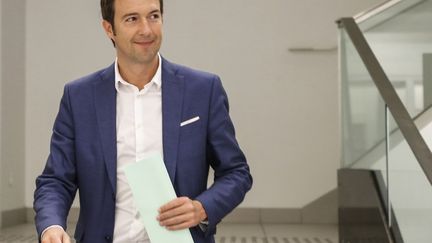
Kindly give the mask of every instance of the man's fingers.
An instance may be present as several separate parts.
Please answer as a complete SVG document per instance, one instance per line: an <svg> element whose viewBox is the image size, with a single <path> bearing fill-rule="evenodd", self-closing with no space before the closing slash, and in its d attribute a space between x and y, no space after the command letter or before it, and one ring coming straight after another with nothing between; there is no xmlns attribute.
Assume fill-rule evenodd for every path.
<svg viewBox="0 0 432 243"><path fill-rule="evenodd" d="M170 226L165 227L169 230L178 230L187 229L194 226L193 223L192 223L188 221L189 222L184 222L184 223L171 226Z"/></svg>
<svg viewBox="0 0 432 243"><path fill-rule="evenodd" d="M163 226L171 226L183 223L188 221L192 221L193 219L193 215L190 213L186 213L188 214L183 214L160 221L160 225Z"/></svg>
<svg viewBox="0 0 432 243"><path fill-rule="evenodd" d="M164 205L160 208L159 213L157 219L160 223L160 225L165 227L170 230L174 230L185 229L198 225L201 220L208 218L202 205L199 201L193 201L187 197L182 197L173 200Z"/></svg>
<svg viewBox="0 0 432 243"><path fill-rule="evenodd" d="M182 207L176 207L178 208L171 209L160 214L157 219L160 221L164 221L166 219L174 217L182 214L184 210L183 211Z"/></svg>
<svg viewBox="0 0 432 243"><path fill-rule="evenodd" d="M58 227L53 227L44 232L43 236L41 240L42 243L71 243L70 238L68 235L62 228Z"/></svg>
<svg viewBox="0 0 432 243"><path fill-rule="evenodd" d="M71 243L71 242L70 238L66 232L64 232L63 235L63 243Z"/></svg>
<svg viewBox="0 0 432 243"><path fill-rule="evenodd" d="M53 236L49 237L46 237L40 242L45 243L64 243L61 236ZM70 243L69 241L68 243Z"/></svg>
<svg viewBox="0 0 432 243"><path fill-rule="evenodd" d="M160 221L164 221L166 219L174 217L190 212L194 210L193 204L189 203L184 203L174 208L168 209L170 210L165 211L158 216L158 220Z"/></svg>
<svg viewBox="0 0 432 243"><path fill-rule="evenodd" d="M162 213L169 210L180 206L187 202L189 199L186 197L181 197L173 200L164 205L159 208L159 212Z"/></svg>
<svg viewBox="0 0 432 243"><path fill-rule="evenodd" d="M49 237L51 238L46 237L40 242L45 243L63 243L61 239L61 237Z"/></svg>
<svg viewBox="0 0 432 243"><path fill-rule="evenodd" d="M196 225L194 219L192 212L187 214L185 214L172 218L168 219L162 222L161 221L161 225L165 227L169 230L177 230L186 229L192 227Z"/></svg>

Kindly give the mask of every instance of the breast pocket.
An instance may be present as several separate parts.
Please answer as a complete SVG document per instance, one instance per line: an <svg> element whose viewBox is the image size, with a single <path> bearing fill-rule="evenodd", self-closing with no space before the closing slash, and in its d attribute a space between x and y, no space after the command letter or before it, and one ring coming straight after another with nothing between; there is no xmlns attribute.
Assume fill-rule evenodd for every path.
<svg viewBox="0 0 432 243"><path fill-rule="evenodd" d="M189 163L193 161L197 161L204 157L206 150L206 139L207 135L206 132L206 128L204 119L195 119L193 120L189 119L185 120L189 122L183 123L184 125L180 127L180 135L178 151L178 157L179 161L184 161Z"/></svg>
<svg viewBox="0 0 432 243"><path fill-rule="evenodd" d="M182 127L187 126L200 121L200 117L199 116L195 116L180 123L180 127Z"/></svg>
<svg viewBox="0 0 432 243"><path fill-rule="evenodd" d="M180 130L181 138L184 139L193 139L194 136L197 136L202 135L203 131L203 124L199 116L195 116L188 119L187 119L180 123Z"/></svg>

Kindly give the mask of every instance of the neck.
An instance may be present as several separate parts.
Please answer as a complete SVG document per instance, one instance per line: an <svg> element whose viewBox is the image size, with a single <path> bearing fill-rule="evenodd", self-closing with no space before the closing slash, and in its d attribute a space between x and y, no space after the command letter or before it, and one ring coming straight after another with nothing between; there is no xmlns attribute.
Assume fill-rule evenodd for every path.
<svg viewBox="0 0 432 243"><path fill-rule="evenodd" d="M131 63L123 62L119 58L117 61L120 74L124 80L131 84L135 86L140 90L142 90L146 84L150 82L156 73L159 65L159 58L157 57L150 63Z"/></svg>

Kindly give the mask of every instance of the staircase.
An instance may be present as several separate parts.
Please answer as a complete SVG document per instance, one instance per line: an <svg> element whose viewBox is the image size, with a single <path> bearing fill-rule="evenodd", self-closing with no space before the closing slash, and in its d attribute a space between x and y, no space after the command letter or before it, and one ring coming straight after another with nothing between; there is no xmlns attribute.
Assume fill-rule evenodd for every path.
<svg viewBox="0 0 432 243"><path fill-rule="evenodd" d="M353 18L343 18L338 21L340 32L339 52L340 57L342 146L342 165L338 174L339 194L339 210L340 242L398 242L421 243L432 242L432 155L430 149L432 145L432 59L432 0L396 0L388 1L377 7Z"/></svg>

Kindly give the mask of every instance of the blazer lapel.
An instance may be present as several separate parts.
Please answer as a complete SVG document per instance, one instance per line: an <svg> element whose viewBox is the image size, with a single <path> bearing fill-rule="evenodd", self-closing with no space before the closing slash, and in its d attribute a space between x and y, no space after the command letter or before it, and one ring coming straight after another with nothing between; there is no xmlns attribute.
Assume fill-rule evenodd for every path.
<svg viewBox="0 0 432 243"><path fill-rule="evenodd" d="M163 143L164 162L171 180L174 186L177 160L181 118L183 101L183 95L184 83L183 76L178 75L176 72L176 68L174 65L162 58L162 109Z"/></svg>
<svg viewBox="0 0 432 243"><path fill-rule="evenodd" d="M109 179L114 192L116 192L116 164L117 158L116 135L116 94L114 78L114 64L103 71L100 76L100 80L94 84L95 111L97 119L101 141L103 150L104 160L106 164L106 168Z"/></svg>
<svg viewBox="0 0 432 243"><path fill-rule="evenodd" d="M176 74L176 70L175 66L162 58L162 112L163 148L164 162L171 180L174 185L177 160L179 138L183 98L184 81L182 76ZM114 81L114 64L101 73L101 78L99 82L95 83L94 87L96 114L102 146L104 154L104 160L106 164L106 168L109 179L114 192L116 191L116 162L117 158L116 137L116 93Z"/></svg>

